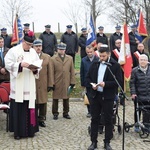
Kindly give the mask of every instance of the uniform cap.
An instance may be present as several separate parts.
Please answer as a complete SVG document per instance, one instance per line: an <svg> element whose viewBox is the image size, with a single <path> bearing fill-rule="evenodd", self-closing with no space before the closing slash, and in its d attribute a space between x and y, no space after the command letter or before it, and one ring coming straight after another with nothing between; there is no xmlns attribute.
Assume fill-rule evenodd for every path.
<svg viewBox="0 0 150 150"><path fill-rule="evenodd" d="M57 45L57 49L64 50L66 50L66 44L65 43L61 43Z"/></svg>
<svg viewBox="0 0 150 150"><path fill-rule="evenodd" d="M29 23L25 23L24 26L25 27L29 27L31 25Z"/></svg>
<svg viewBox="0 0 150 150"><path fill-rule="evenodd" d="M38 45L42 45L42 40L41 39L38 39L34 40L33 44L34 46Z"/></svg>
<svg viewBox="0 0 150 150"><path fill-rule="evenodd" d="M81 31L83 32L87 31L87 28L82 28Z"/></svg>
<svg viewBox="0 0 150 150"><path fill-rule="evenodd" d="M67 25L66 27L69 29L73 28L72 27L72 25Z"/></svg>
<svg viewBox="0 0 150 150"><path fill-rule="evenodd" d="M51 28L51 25L47 24L49 25L45 25L45 28Z"/></svg>
<svg viewBox="0 0 150 150"><path fill-rule="evenodd" d="M117 29L115 30L120 30L121 28L120 24L119 26L118 24L115 28Z"/></svg>
<svg viewBox="0 0 150 150"><path fill-rule="evenodd" d="M103 26L99 26L98 28L99 30L103 30L105 28Z"/></svg>

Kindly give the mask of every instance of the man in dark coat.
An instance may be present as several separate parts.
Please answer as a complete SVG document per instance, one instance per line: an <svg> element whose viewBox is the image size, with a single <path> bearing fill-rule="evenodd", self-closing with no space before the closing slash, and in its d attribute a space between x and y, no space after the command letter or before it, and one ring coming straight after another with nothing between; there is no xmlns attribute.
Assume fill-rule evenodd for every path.
<svg viewBox="0 0 150 150"><path fill-rule="evenodd" d="M4 46L4 40L1 36L0 39L0 83L4 81L9 81L10 80L10 76L8 71L6 70L5 66L5 62L4 57L8 51L9 50L5 47Z"/></svg>
<svg viewBox="0 0 150 150"><path fill-rule="evenodd" d="M108 46L108 37L103 33L104 29L104 27L103 26L99 26L98 29L99 29L99 33L97 33L96 38L97 36L96 41L97 45L98 43L107 44Z"/></svg>
<svg viewBox="0 0 150 150"><path fill-rule="evenodd" d="M78 37L76 33L72 31L72 25L68 25L66 26L67 28L66 32L62 35L61 40L61 42L65 43L67 45L66 50L66 54L72 56L74 64L75 62L75 55L78 51Z"/></svg>
<svg viewBox="0 0 150 150"><path fill-rule="evenodd" d="M136 25L133 25L131 26L131 32L129 32L130 51L131 51L132 58L134 60L134 53L137 50L137 45L138 45L138 43L140 43L140 41L136 38L136 31L137 31L137 28ZM134 61L133 62L134 62Z"/></svg>
<svg viewBox="0 0 150 150"><path fill-rule="evenodd" d="M8 48L9 50L12 46L11 45L11 38L12 40L11 35L10 37L7 33L7 29L6 28L2 28L1 31L1 37L3 37L4 41L4 47Z"/></svg>
<svg viewBox="0 0 150 150"><path fill-rule="evenodd" d="M116 32L111 35L110 38L110 51L114 50L115 48L115 41L118 39L122 39L122 33L120 32L121 28L122 27L118 25L114 28L116 28Z"/></svg>
<svg viewBox="0 0 150 150"><path fill-rule="evenodd" d="M82 33L79 38L80 54L81 59L82 58L86 56L87 55L86 52L86 47L87 33L87 28L83 28L81 29Z"/></svg>
<svg viewBox="0 0 150 150"><path fill-rule="evenodd" d="M91 98L90 104L91 108L91 117L92 115L91 124L91 140L92 144L89 146L88 150L93 150L97 147L97 143L99 119L101 111L103 108L104 116L105 129L104 148L107 150L112 150L111 146L110 145L110 140L112 139L113 133L113 125L112 121L113 109L114 100L116 95L116 90L118 86L111 73L110 69L120 84L122 81L121 68L119 64L112 58L110 56L110 52L108 47L102 47L102 45L99 51L100 61L101 62L96 62L92 64L87 75L87 82L92 84L91 85L91 94L90 92ZM104 62L108 62L112 65L108 66L107 66Z"/></svg>
<svg viewBox="0 0 150 150"><path fill-rule="evenodd" d="M94 50L93 47L89 45L89 46L86 47L86 49L87 57L86 55L83 59L82 57L80 71L80 76L81 86L84 88L86 88L86 94L88 98L89 102L90 100L90 87L91 87L89 83L86 82L86 76L90 67L93 62L98 62L99 58L94 54ZM87 107L88 112L87 117L91 117L90 104L88 104Z"/></svg>
<svg viewBox="0 0 150 150"><path fill-rule="evenodd" d="M45 25L45 30L41 35L40 33L39 40L40 38L43 42L42 49L43 52L48 54L52 57L57 49L56 50L57 44L57 40L55 34L52 32L51 32L50 28L51 30L51 25Z"/></svg>

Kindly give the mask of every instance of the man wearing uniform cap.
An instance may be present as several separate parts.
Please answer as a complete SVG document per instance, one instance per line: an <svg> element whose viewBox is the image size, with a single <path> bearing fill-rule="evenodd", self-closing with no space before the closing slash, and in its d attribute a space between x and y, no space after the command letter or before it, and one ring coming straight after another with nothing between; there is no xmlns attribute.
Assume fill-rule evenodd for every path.
<svg viewBox="0 0 150 150"><path fill-rule="evenodd" d="M53 119L56 120L58 119L59 112L58 111L58 103L59 99L63 99L63 117L66 119L71 119L70 115L69 114L69 97L68 90L69 86L71 89L74 87L75 83L75 73L74 68L73 61L71 56L65 54L66 48L66 44L62 43L59 43L57 47L57 51L58 53L52 57L52 78L54 81L52 99L53 97L52 108Z"/></svg>
<svg viewBox="0 0 150 150"><path fill-rule="evenodd" d="M47 54L51 56L52 57L56 51L57 50L56 45L57 47L57 40L55 35L52 31L51 33L51 25L47 24L49 25L45 25L45 31L44 32L40 34L39 39L41 39L43 41L42 46L42 51Z"/></svg>
<svg viewBox="0 0 150 150"><path fill-rule="evenodd" d="M81 59L82 58L86 56L87 55L86 52L86 47L87 33L87 28L83 28L81 29L82 33L79 38L80 54Z"/></svg>
<svg viewBox="0 0 150 150"><path fill-rule="evenodd" d="M7 34L7 29L6 28L2 28L1 31L1 37L3 37L4 41L4 47L8 48L8 49L12 47L11 45L11 41L12 37Z"/></svg>
<svg viewBox="0 0 150 150"><path fill-rule="evenodd" d="M52 80L52 73L51 68L52 70L51 63L51 57L47 54L42 52L42 40L40 39L36 39L33 43L33 47L39 56L39 58L43 60L42 64L42 68L39 73L39 77L40 78L36 79L36 101L38 112L38 116L39 126L44 127L46 127L46 125L44 121L46 120L47 107L48 95L47 91L48 93L51 89L52 91L53 84L54 84Z"/></svg>
<svg viewBox="0 0 150 150"><path fill-rule="evenodd" d="M108 44L108 37L103 33L104 29L104 27L103 26L99 26L98 29L99 29L99 33L97 33L96 38L97 36L96 40L97 44L100 43L109 45Z"/></svg>
<svg viewBox="0 0 150 150"><path fill-rule="evenodd" d="M8 71L9 71L10 75L10 81L11 85L10 90L11 88L10 97L11 99L10 104L10 115L9 124L10 124L9 128L10 132L14 132L14 138L18 140L23 137L23 138L28 137L34 137L35 132L39 131L37 120L38 120L36 110L35 104L36 96L36 92L35 79L38 78L39 74L39 69L30 67L30 64L32 64L40 61L38 54L36 52L32 47L34 39L34 35L29 34L24 36L22 43L9 49L5 57L5 66Z"/></svg>
<svg viewBox="0 0 150 150"><path fill-rule="evenodd" d="M133 61L134 62L135 62L134 59L134 53L137 49L138 43L140 43L140 41L136 38L137 26L133 24L131 27L131 32L129 32L129 34L127 35L129 35L130 49ZM135 66L135 64L132 65Z"/></svg>
<svg viewBox="0 0 150 150"><path fill-rule="evenodd" d="M110 44L110 51L114 50L115 48L115 41L118 39L120 39L121 41L122 37L122 33L120 32L121 28L120 24L119 26L118 24L115 28L116 30L117 31L110 36L110 42L109 40Z"/></svg>
<svg viewBox="0 0 150 150"><path fill-rule="evenodd" d="M29 33L30 34L34 35L34 39L36 39L34 32L30 30L30 24L28 23L23 24L24 26L24 31L23 29L24 36L27 35L27 37Z"/></svg>
<svg viewBox="0 0 150 150"><path fill-rule="evenodd" d="M62 33L61 40L61 42L65 43L67 45L66 50L66 54L72 56L74 64L75 62L75 55L78 51L78 37L76 33L72 31L72 25L68 25L65 27L67 27L66 31L63 35Z"/></svg>

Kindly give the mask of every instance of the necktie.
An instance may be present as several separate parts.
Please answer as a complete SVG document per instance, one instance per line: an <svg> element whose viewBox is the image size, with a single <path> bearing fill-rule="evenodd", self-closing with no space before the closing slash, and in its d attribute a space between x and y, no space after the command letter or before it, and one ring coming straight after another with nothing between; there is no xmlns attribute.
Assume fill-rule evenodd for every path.
<svg viewBox="0 0 150 150"><path fill-rule="evenodd" d="M2 50L2 48L0 48L1 49L0 52L1 62L2 60L2 65L4 68L4 58Z"/></svg>

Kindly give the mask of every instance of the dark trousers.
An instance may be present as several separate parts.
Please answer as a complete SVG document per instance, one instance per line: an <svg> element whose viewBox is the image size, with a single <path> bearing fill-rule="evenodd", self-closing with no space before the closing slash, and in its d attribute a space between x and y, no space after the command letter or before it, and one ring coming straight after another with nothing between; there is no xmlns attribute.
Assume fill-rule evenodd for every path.
<svg viewBox="0 0 150 150"><path fill-rule="evenodd" d="M46 120L47 107L47 103L43 103L45 104L37 104L38 112L38 118L39 122Z"/></svg>
<svg viewBox="0 0 150 150"><path fill-rule="evenodd" d="M105 137L104 142L106 143L110 143L111 137L112 139L113 131L113 125L112 121L113 111L113 106L114 100L110 99L105 100L103 99L103 95L101 93L97 92L96 97L92 99L90 104L91 108L91 117L92 115L91 122L91 141L93 142L97 142L98 132L98 127L99 125L100 115L103 108L104 116L105 133Z"/></svg>
<svg viewBox="0 0 150 150"><path fill-rule="evenodd" d="M87 105L87 109L88 113L91 113L90 106L90 98L91 100L90 93L90 88L88 87L86 87L86 94L89 101L89 105Z"/></svg>
<svg viewBox="0 0 150 150"><path fill-rule="evenodd" d="M53 99L52 108L52 114L55 115L59 115L58 108L58 99ZM69 99L63 99L63 115L68 115L69 109Z"/></svg>
<svg viewBox="0 0 150 150"><path fill-rule="evenodd" d="M69 55L73 58L73 62L75 66L75 54L66 54Z"/></svg>

